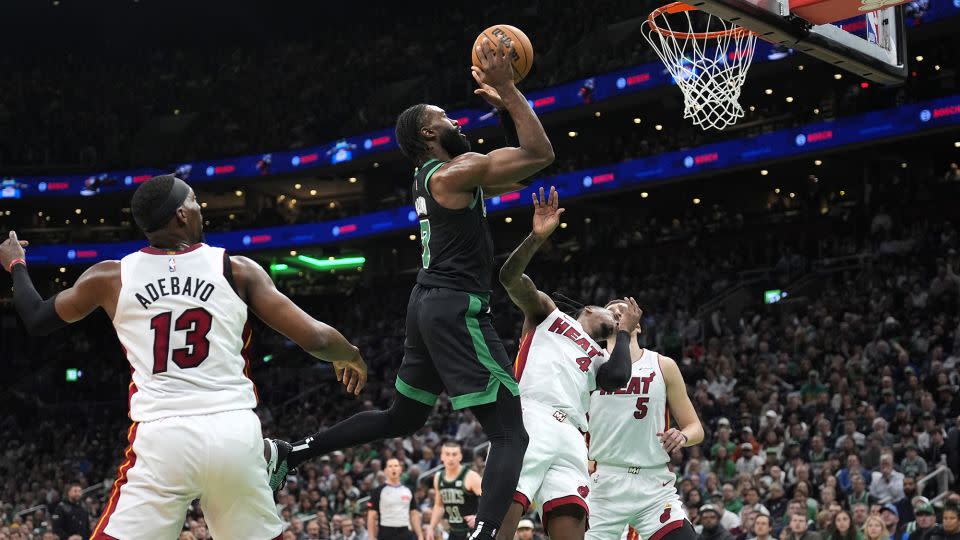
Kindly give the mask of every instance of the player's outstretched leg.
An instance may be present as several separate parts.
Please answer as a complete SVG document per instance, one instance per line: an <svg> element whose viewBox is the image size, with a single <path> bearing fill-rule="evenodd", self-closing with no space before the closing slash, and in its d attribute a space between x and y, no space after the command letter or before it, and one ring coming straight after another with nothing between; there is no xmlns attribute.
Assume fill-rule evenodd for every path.
<svg viewBox="0 0 960 540"><path fill-rule="evenodd" d="M512 395L505 386L501 384L496 402L472 407L472 411L482 426L491 444L482 481L482 496L479 503L476 521L476 528L470 538L472 540L487 540L495 538L513 501L513 497L520 475L523 459L529 439L523 424L520 397Z"/></svg>
<svg viewBox="0 0 960 540"><path fill-rule="evenodd" d="M544 516L545 526L547 534L551 540L583 540L585 536L586 526L586 512L584 508L578 504L567 504L555 508L551 510Z"/></svg>
<svg viewBox="0 0 960 540"><path fill-rule="evenodd" d="M518 502L514 501L509 508L503 520L502 526L497 534L497 540L513 540L515 534L520 520L525 512L524 511L524 506Z"/></svg>
<svg viewBox="0 0 960 540"><path fill-rule="evenodd" d="M295 468L304 461L326 454L332 451L350 447L381 439L405 436L413 433L424 425L433 407L405 397L398 393L389 409L385 410L361 412L327 429L313 434L292 444L293 448L287 456L285 462L279 464L271 477L271 487L275 490L281 487L287 471Z"/></svg>

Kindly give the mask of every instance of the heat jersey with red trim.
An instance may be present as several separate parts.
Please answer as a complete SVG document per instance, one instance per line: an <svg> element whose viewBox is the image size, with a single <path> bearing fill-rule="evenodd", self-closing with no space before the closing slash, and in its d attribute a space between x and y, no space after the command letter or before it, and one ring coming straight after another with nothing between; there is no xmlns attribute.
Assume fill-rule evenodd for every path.
<svg viewBox="0 0 960 540"><path fill-rule="evenodd" d="M616 466L649 468L664 465L670 461L657 434L665 431L670 423L667 405L666 386L657 351L644 350L641 358L632 363L631 379L625 387L612 391L597 390L591 394L589 410L590 418L590 459L598 462Z"/></svg>
<svg viewBox="0 0 960 540"><path fill-rule="evenodd" d="M598 369L607 359L606 351L589 336L577 320L556 308L551 314L532 331L527 333L522 342L516 365L516 374L518 379L521 398L536 401L559 411L575 426L582 431L586 431L590 392L596 388L596 374Z"/></svg>
<svg viewBox="0 0 960 540"><path fill-rule="evenodd" d="M224 274L225 250L198 244L184 251L171 252L148 248L128 255L121 260L121 288L113 323L132 370L130 397L130 418L139 423L174 416L201 415L256 407L257 400L253 383L246 375L245 346L249 345L250 333L247 327L247 306L236 293Z"/></svg>

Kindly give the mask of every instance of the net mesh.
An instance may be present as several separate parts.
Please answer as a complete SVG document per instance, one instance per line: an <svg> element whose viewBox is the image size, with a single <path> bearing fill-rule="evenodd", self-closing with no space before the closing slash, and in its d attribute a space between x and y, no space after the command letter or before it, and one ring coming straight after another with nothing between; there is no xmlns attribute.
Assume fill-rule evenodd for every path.
<svg viewBox="0 0 960 540"><path fill-rule="evenodd" d="M644 28L644 36L662 60L684 96L684 117L705 130L713 129L722 130L744 116L744 111L739 102L740 93L753 58L756 42L756 35L732 23L682 3L673 3L652 12Z"/></svg>

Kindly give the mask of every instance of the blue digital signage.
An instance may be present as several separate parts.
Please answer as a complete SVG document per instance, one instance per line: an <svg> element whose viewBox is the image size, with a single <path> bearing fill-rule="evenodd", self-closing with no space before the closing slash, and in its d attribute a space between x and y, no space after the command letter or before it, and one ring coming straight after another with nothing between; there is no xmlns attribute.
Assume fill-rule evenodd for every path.
<svg viewBox="0 0 960 540"><path fill-rule="evenodd" d="M587 194L615 190L650 182L681 178L702 173L716 173L733 168L828 151L856 144L874 143L887 139L960 126L960 94L949 97L790 129L697 147L541 179L522 191L491 198L486 203L491 212L529 204L529 193L545 185L555 185L566 200ZM379 234L416 229L418 217L411 206L398 208L326 222L241 231L207 234L207 242L235 252L329 244ZM73 245L38 245L29 247L28 256L31 264L49 264L62 265L94 262L106 259L117 259L144 246L144 241L122 243Z"/></svg>
<svg viewBox="0 0 960 540"><path fill-rule="evenodd" d="M85 175L7 178L20 186L3 193L1 199L13 193L18 197L81 195L92 195L135 188L137 184L155 175L176 172L180 177L195 183L231 178L250 178L274 174L287 174L344 163L363 157L397 149L392 127L341 139L317 147L171 165L170 167L109 172ZM674 83L663 64L659 61L600 75L527 94L529 103L539 114L585 106L623 95L640 92ZM949 2L911 2L907 9L907 24L914 27L960 14L960 0ZM497 124L497 120L490 109L465 109L448 112L450 117L458 120L464 130L469 131ZM757 45L754 63L777 61L794 54L793 50L773 46L761 40ZM845 21L845 29L854 32L865 32L864 16Z"/></svg>

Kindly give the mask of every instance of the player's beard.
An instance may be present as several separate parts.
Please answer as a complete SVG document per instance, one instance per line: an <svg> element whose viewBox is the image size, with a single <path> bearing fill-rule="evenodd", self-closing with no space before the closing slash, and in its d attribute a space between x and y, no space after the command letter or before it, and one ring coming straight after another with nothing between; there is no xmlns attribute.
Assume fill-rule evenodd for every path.
<svg viewBox="0 0 960 540"><path fill-rule="evenodd" d="M471 147L469 140L456 129L442 131L439 141L442 148L453 158L470 151Z"/></svg>

